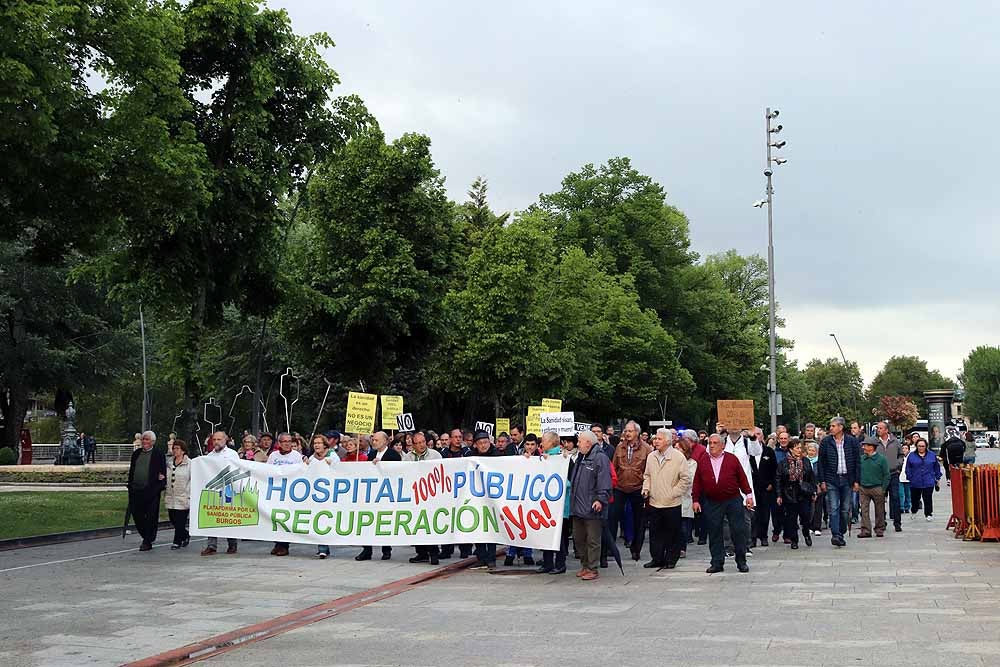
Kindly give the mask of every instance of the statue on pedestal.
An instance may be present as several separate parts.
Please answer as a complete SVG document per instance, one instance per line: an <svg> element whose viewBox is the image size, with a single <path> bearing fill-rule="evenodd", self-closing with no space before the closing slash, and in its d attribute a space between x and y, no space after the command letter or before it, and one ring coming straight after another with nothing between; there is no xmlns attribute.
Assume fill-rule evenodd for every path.
<svg viewBox="0 0 1000 667"><path fill-rule="evenodd" d="M74 424L76 412L72 402L70 402L65 412L66 421L62 433L60 452L57 463L64 465L84 465L84 458L82 448L77 438L78 434Z"/></svg>

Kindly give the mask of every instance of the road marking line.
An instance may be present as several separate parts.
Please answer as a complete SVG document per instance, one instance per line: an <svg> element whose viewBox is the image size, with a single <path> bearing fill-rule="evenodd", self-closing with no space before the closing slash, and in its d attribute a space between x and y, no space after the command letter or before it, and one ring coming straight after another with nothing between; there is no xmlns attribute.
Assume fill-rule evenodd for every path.
<svg viewBox="0 0 1000 667"><path fill-rule="evenodd" d="M49 565L59 564L96 558L104 556L115 555L136 551L139 550L134 547L133 548L78 557L45 562L26 565L3 569L0 569L0 573L10 572ZM167 546L167 543L153 545L153 548L157 548ZM205 538L198 540L192 540L192 542L204 541Z"/></svg>

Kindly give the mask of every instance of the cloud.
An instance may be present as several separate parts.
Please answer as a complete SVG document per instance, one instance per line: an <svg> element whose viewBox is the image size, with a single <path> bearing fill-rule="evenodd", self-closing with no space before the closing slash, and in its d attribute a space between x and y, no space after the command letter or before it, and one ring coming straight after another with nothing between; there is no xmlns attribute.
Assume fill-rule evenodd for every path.
<svg viewBox="0 0 1000 667"><path fill-rule="evenodd" d="M288 8L297 31L327 30L339 45L325 55L342 77L341 93L359 92L391 137L411 130L428 134L451 196L460 201L475 176L488 177L493 205L500 210L523 209L583 164L624 154L667 189L670 202L688 213L694 248L704 254L729 248L766 255L766 212L749 206L764 193L764 107L778 106L789 163L776 171L774 213L777 297L799 349L830 357L828 329L836 329L849 354L857 355L869 379L900 344L952 377L971 346L995 341L1000 317L992 306L1000 228L994 224L996 167L1000 136L993 130L1000 93L992 83L1000 62L996 9L990 2L886 4L851 2L824 5L776 0L766 6L708 3L564 3L318 2L300 0L271 3ZM874 321L884 321L882 335L866 333Z"/></svg>

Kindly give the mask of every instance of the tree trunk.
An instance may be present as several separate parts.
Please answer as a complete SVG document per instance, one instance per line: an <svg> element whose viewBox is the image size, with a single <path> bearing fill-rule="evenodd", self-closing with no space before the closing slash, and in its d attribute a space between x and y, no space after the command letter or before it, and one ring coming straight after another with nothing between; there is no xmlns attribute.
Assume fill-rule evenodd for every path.
<svg viewBox="0 0 1000 667"><path fill-rule="evenodd" d="M182 425L178 432L186 436L189 447L189 453L196 455L201 451L203 442L208 433L201 433L198 429L198 422L200 394L200 388L194 372L200 356L200 345L203 335L206 313L207 289L202 285L196 294L191 310L191 318L188 341L185 341L192 353L186 356L187 365L183 370L183 385L184 389Z"/></svg>
<svg viewBox="0 0 1000 667"><path fill-rule="evenodd" d="M5 427L0 443L0 447L10 447L20 459L20 432L24 425L24 421L29 401L29 393L26 387L19 385L12 385L7 388L8 395L0 398L0 410L3 414Z"/></svg>

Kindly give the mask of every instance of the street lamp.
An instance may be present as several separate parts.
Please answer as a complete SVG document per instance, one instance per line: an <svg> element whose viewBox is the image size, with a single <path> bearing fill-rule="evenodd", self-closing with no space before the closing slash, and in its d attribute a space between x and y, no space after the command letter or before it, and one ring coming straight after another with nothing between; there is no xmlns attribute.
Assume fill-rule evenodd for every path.
<svg viewBox="0 0 1000 667"><path fill-rule="evenodd" d="M845 370L849 368L847 360L842 348L835 334L831 332L828 336L832 336L840 352L845 368ZM856 415L860 420L860 415L857 410L855 394L852 386L852 405Z"/></svg>
<svg viewBox="0 0 1000 667"><path fill-rule="evenodd" d="M759 200L753 203L754 208L761 208L766 205L768 213L768 260L769 318L769 380L768 393L771 433L776 432L777 426L776 350L774 253L773 240L773 207L772 166L779 166L786 163L787 159L779 157L772 157L772 149L783 149L786 145L786 141L776 139L776 135L783 131L783 126L779 124L772 126L772 121L780 115L777 109L767 108L765 114L766 136L766 167L764 173L766 180L766 200Z"/></svg>

